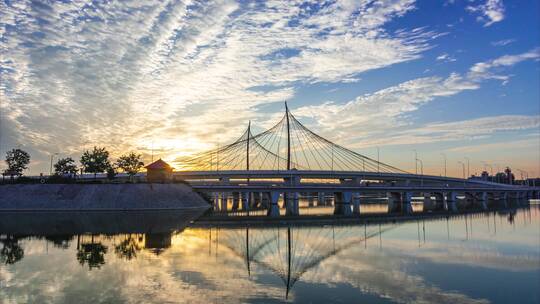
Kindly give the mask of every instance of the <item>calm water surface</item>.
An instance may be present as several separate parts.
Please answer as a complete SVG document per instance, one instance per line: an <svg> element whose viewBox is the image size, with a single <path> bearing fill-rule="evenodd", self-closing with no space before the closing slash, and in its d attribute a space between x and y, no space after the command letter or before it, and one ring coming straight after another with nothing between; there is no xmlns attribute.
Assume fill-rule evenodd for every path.
<svg viewBox="0 0 540 304"><path fill-rule="evenodd" d="M540 303L540 209L538 204L526 208L439 219L390 224L321 225L314 222L304 226L224 227L200 227L189 222L197 215L175 214L146 214L44 215L20 215L0 216L0 303L268 303L287 302L310 303Z"/></svg>

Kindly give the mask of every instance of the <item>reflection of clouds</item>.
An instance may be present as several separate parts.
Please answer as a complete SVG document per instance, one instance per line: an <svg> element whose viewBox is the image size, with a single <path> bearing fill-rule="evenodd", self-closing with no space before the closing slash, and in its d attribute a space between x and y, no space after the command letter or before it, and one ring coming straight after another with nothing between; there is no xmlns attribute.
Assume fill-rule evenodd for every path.
<svg viewBox="0 0 540 304"><path fill-rule="evenodd" d="M245 229L213 229L211 241L209 229L188 229L172 237L169 248L158 256L146 249L137 252L136 258L129 260L120 259L112 248L105 256L105 265L92 271L80 266L75 257L77 237L73 239L68 249L62 250L35 238L21 241L26 257L14 265L0 265L0 298L5 302L71 303L90 302L124 302L129 303L152 302L183 302L187 303L230 302L248 302L253 299L271 299L284 300L285 286L277 280L276 271L269 280L270 265L286 260L286 252L276 253L274 230L250 228L251 276L248 275L245 255ZM308 261L299 269L301 281L307 284L317 284L318 288L331 288L347 283L359 292L403 303L486 303L485 299L473 299L466 294L436 286L420 275L410 273L416 264L454 264L525 273L539 269L538 249L531 249L532 244L537 244L538 212L532 210L529 223L523 220L525 212L517 211L516 222L528 225L515 228L504 219L497 217L498 235L490 236L479 223L484 223L484 217L474 218L474 236L466 242L460 239L446 240L446 221L426 221L426 242L419 245L416 221L399 225L382 225L382 249L377 235L367 240L367 249L363 249L364 226L334 226L294 228L293 235L296 249L293 262L303 260ZM94 236L95 241L111 248L125 240L126 235L112 237ZM377 233L379 226L367 226L366 234ZM286 248L284 234L280 234L280 250ZM462 219L451 220L451 226L461 227ZM294 299L296 290L294 286L289 298ZM505 245L512 247L510 251L503 250ZM520 241L516 243L514 236L520 235ZM145 241L136 237L142 245ZM387 227L396 227L386 232ZM310 262L316 262L312 268ZM80 239L88 240L89 236ZM267 240L269 245L263 246Z"/></svg>
<svg viewBox="0 0 540 304"><path fill-rule="evenodd" d="M340 254L320 265L316 275L306 275L305 281L329 284L336 284L346 282L365 293L377 295L401 303L488 303L488 300L473 299L457 292L444 291L437 287L431 285L418 276L408 274L402 270L404 266L402 261L375 250L367 250L355 249L345 254Z"/></svg>
<svg viewBox="0 0 540 304"><path fill-rule="evenodd" d="M23 303L28 302L44 303L119 302L131 303L152 302L160 303L173 302L189 303L236 302L248 299L256 295L260 297L281 298L282 289L269 286L259 286L247 276L243 262L227 250L220 250L218 257L208 255L208 241L196 236L188 230L180 236L173 238L172 247L159 256L145 250L138 253L137 258L129 261L118 259L112 249L105 257L106 264L99 269L88 270L78 264L75 258L76 250L74 241L68 250L51 249L51 245L47 256L45 243L40 240L25 241L24 246L31 252L20 262L10 267L0 266L0 276L3 288L0 288L0 298L7 302ZM122 241L124 237L99 238L100 242L111 248Z"/></svg>
<svg viewBox="0 0 540 304"><path fill-rule="evenodd" d="M419 250L418 243L413 241L406 241L392 240L390 241L385 241L385 248L411 257L428 259L433 262L443 264L458 264L465 265L510 271L530 271L540 268L538 255L524 254L515 254L511 255L498 252L496 247L473 246L460 244L446 245L428 242L422 245Z"/></svg>

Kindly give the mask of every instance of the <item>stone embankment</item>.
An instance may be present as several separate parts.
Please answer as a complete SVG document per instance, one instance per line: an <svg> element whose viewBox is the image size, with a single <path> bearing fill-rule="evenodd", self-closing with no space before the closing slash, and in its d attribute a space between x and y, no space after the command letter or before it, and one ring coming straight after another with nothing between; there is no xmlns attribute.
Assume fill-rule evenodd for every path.
<svg viewBox="0 0 540 304"><path fill-rule="evenodd" d="M57 211L64 210L71 211L94 210L148 210L171 209L186 209L209 208L209 204L188 185L168 183L162 184L139 184L18 184L0 185L0 211Z"/></svg>

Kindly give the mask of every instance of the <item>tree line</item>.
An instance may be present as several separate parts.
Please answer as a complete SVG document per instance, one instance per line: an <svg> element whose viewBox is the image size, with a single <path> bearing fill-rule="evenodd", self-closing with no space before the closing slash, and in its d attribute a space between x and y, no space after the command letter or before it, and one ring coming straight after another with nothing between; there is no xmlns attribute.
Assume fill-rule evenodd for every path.
<svg viewBox="0 0 540 304"><path fill-rule="evenodd" d="M80 167L78 167L74 159L70 157L62 158L58 159L54 166L54 175L61 177L74 177L80 171L87 173L93 173L95 178L98 173L107 173L108 178L113 178L116 174L118 170L128 174L131 180L135 174L137 174L144 165L144 163L141 159L142 155L131 152L121 156L114 162L111 161L109 152L103 147L95 147L90 151L84 151L80 159ZM8 167L3 172L3 176L9 176L13 179L14 176L20 177L27 168L30 161L30 157L29 153L21 149L12 149L6 153L5 161Z"/></svg>

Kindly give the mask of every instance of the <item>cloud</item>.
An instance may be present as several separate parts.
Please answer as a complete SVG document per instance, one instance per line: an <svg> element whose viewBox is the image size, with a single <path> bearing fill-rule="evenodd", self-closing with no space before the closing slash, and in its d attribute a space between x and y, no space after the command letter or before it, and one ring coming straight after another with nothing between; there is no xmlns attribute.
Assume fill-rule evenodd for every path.
<svg viewBox="0 0 540 304"><path fill-rule="evenodd" d="M94 145L106 145L115 155L136 148L144 148L141 152L149 154L152 145L170 159L176 151L198 151L218 142L234 138L245 127L240 123L250 119L263 121L268 115L256 111L258 105L286 100L293 97L299 84L326 82L356 82L360 73L419 58L438 34L423 28L406 29L390 32L385 29L385 25L415 9L413 0L396 0L385 2L333 2L325 4L282 1L249 4L224 0L210 3L194 1L156 2L152 1L68 2L47 3L27 1L0 2L0 53L0 98L2 102L2 126L10 135L2 139L2 149L20 144L43 162L53 152L75 155Z"/></svg>
<svg viewBox="0 0 540 304"><path fill-rule="evenodd" d="M471 5L466 7L466 10L472 13L481 14L477 17L477 21L484 23L484 26L487 27L497 22L502 21L505 17L505 9L502 0L487 0L484 4L478 5Z"/></svg>
<svg viewBox="0 0 540 304"><path fill-rule="evenodd" d="M501 40L495 41L491 43L494 46L505 46L509 44L513 43L517 40L515 39L505 39Z"/></svg>
<svg viewBox="0 0 540 304"><path fill-rule="evenodd" d="M487 151L496 149L500 149L506 147L510 149L516 149L514 148L525 149L529 148L533 151L540 151L540 143L538 140L524 139L519 140L506 141L503 143L499 142L493 143L468 145L455 147L456 148L449 149L449 151L464 153L469 153ZM534 135L538 138L538 134Z"/></svg>
<svg viewBox="0 0 540 304"><path fill-rule="evenodd" d="M430 123L418 128L395 132L394 134L380 140L378 144L417 144L435 142L463 140L468 140L484 138L494 133L501 132L536 129L540 127L540 116L514 115L502 115L498 116L485 117L467 120L451 122ZM492 146L479 146L475 149L485 149L485 151L496 146L500 147L501 143L497 143Z"/></svg>
<svg viewBox="0 0 540 304"><path fill-rule="evenodd" d="M438 61L453 62L457 60L456 59L452 57L448 54L446 53L444 53L442 54L437 57L436 58L437 62Z"/></svg>
<svg viewBox="0 0 540 304"><path fill-rule="evenodd" d="M510 76L499 74L505 68L526 60L537 60L540 56L539 48L517 55L507 55L488 61L475 64L464 74L452 73L447 78L437 77L427 77L410 80L391 87L380 90L374 93L362 95L348 102L341 104L329 101L321 105L307 106L294 110L295 115L311 118L328 134L339 141L347 143L349 147L358 147L387 144L428 143L427 142L454 140L483 136L499 131L510 130L530 129L538 126L538 116L515 116L507 115L474 119L462 122L438 123L429 124L419 128L411 129L409 120L407 115L424 105L440 97L451 96L469 90L475 90L480 88L482 82L489 79L496 79L507 82Z"/></svg>

